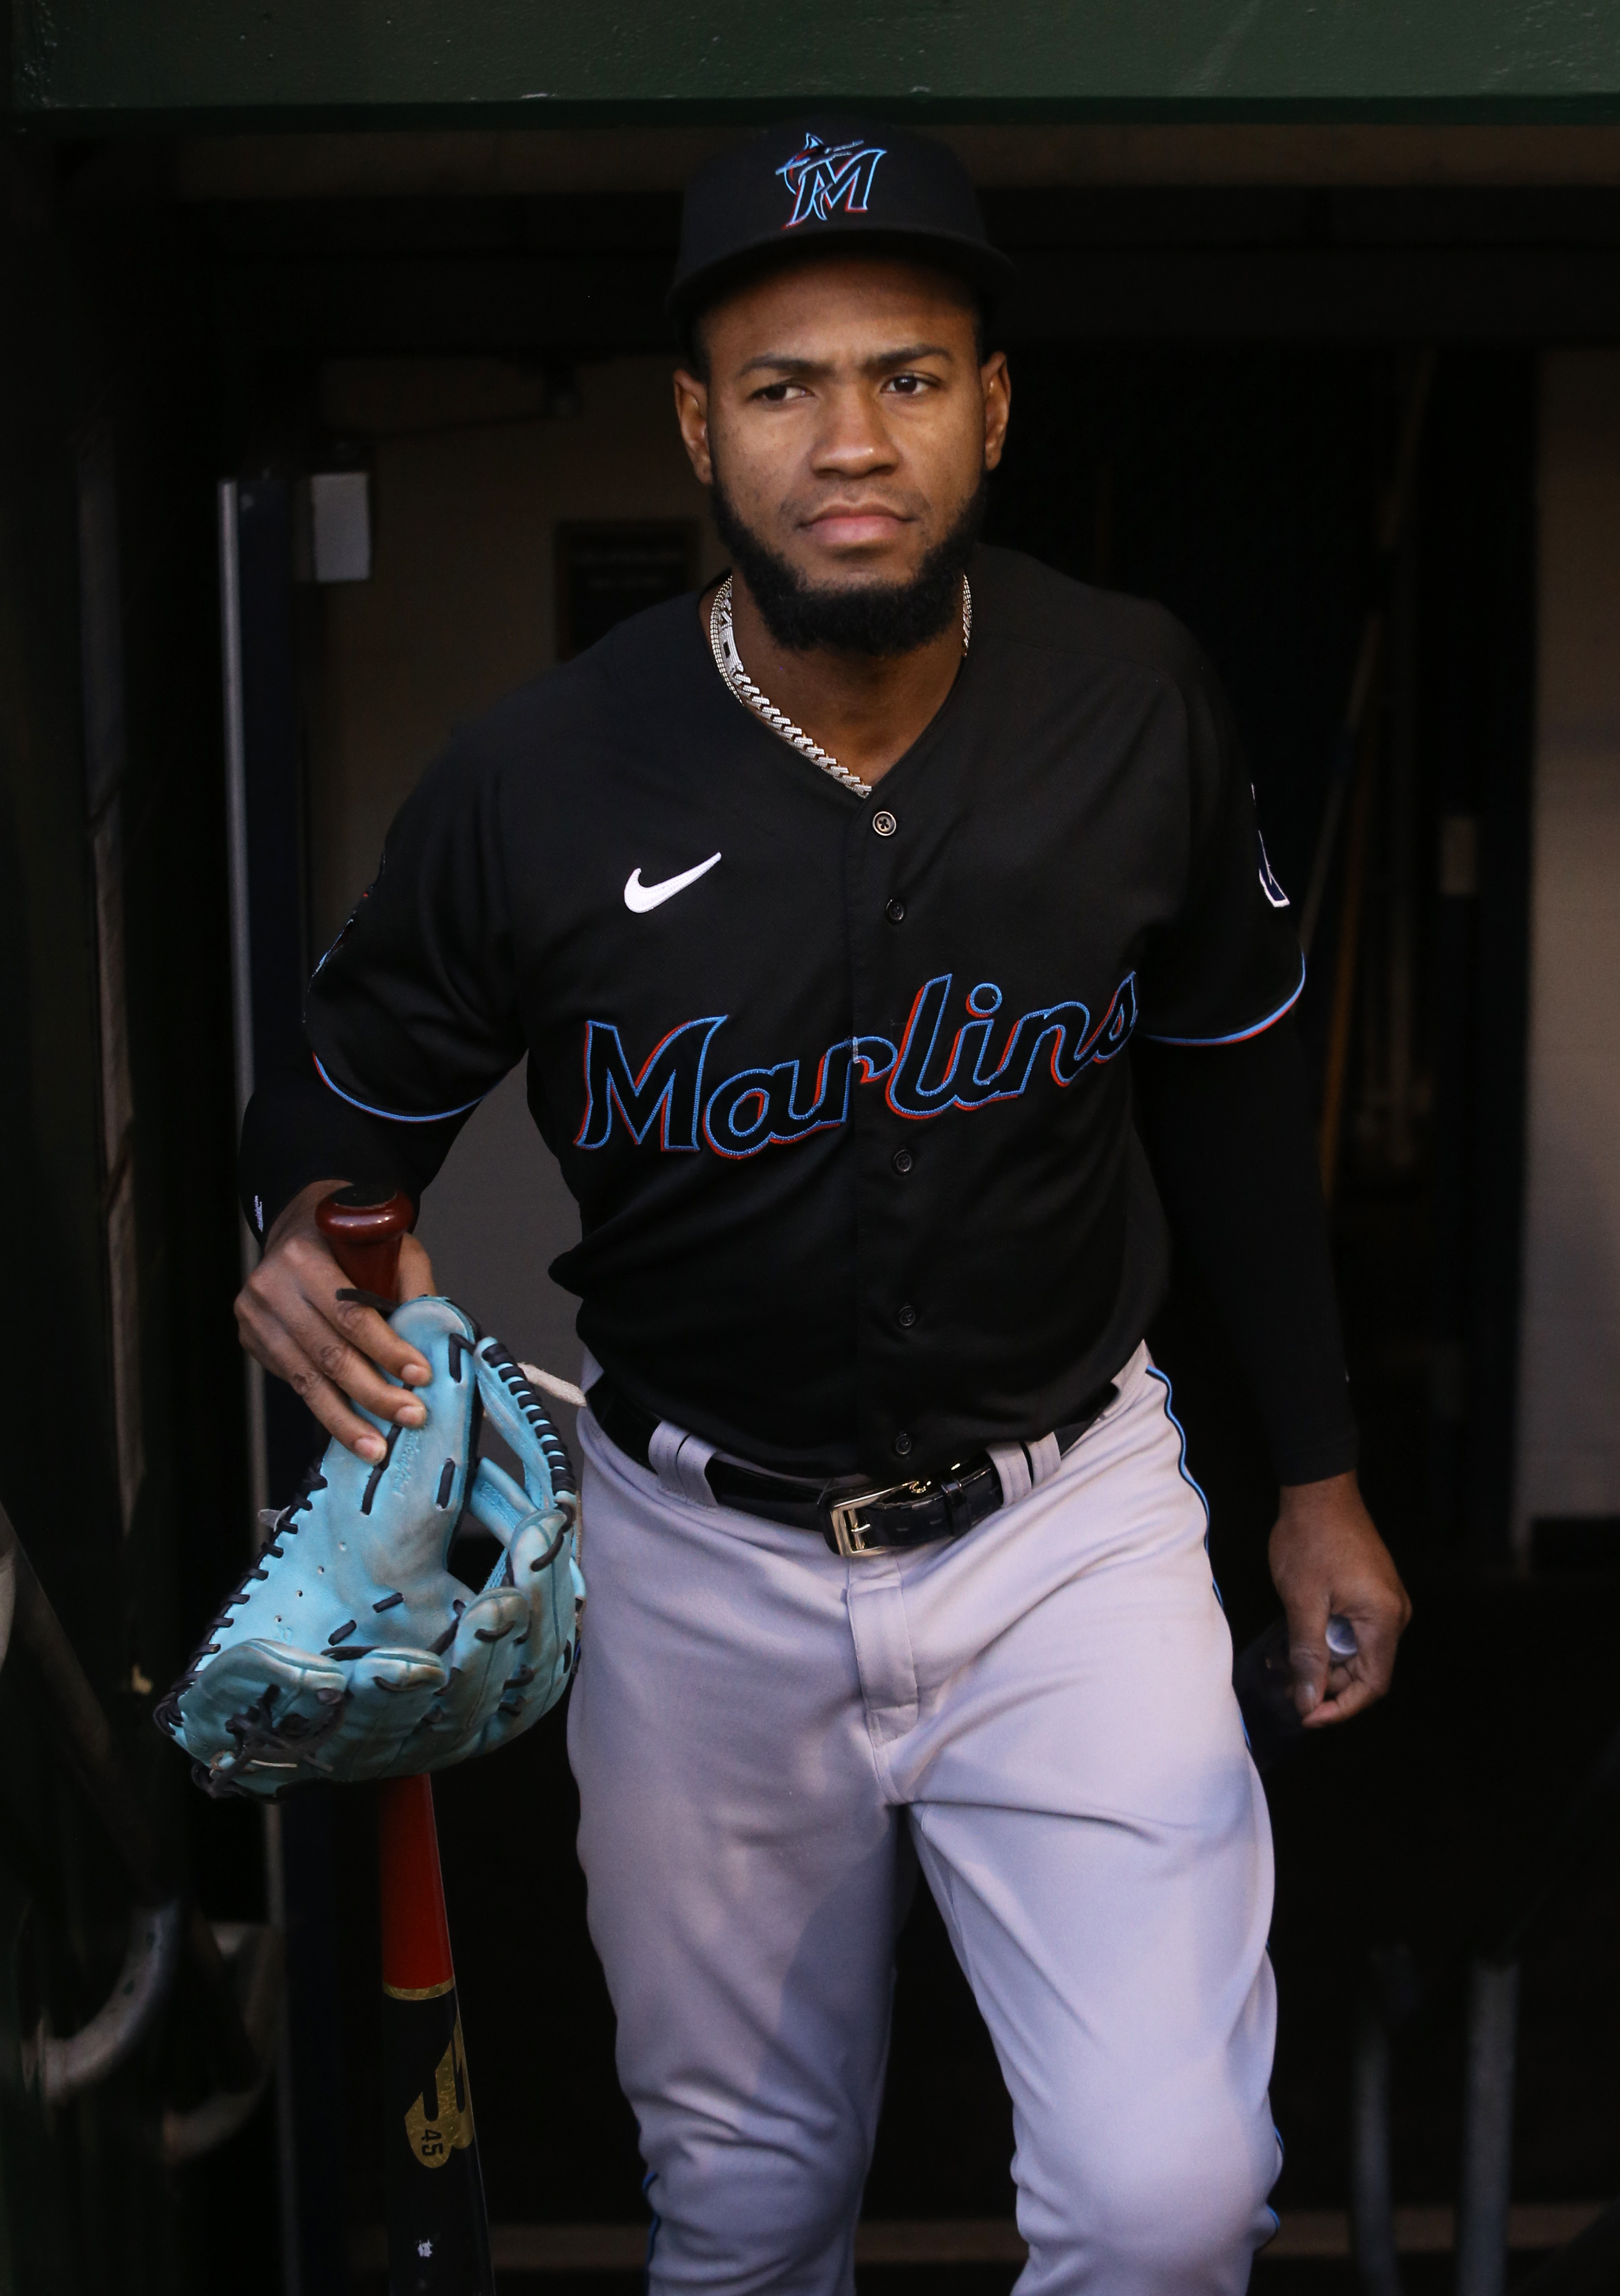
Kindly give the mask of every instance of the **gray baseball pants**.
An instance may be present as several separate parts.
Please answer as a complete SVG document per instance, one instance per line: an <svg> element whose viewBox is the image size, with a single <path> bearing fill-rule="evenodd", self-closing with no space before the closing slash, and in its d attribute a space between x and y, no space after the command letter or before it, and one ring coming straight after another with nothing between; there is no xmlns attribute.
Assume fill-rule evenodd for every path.
<svg viewBox="0 0 1620 2296"><path fill-rule="evenodd" d="M638 2120L654 2210L651 2296L851 2296L853 2232L881 2101L888 2040L893 1938L907 1891L909 1834L993 2040L1014 2106L1018 2224L1030 2249L1022 2296L1238 2296L1275 2220L1265 2202L1280 2159L1268 2104L1275 2002L1266 1945L1273 1886L1268 1817L1230 1686L1230 1642L1210 1575L1203 1496L1187 1477L1167 1382L1141 1349L1121 1377L1119 1398L1048 1478L958 1541L846 1562L810 1535L707 1503L676 1431L660 1431L663 1480L628 1459L582 1414L587 1618L569 1726L592 1931L618 2017L618 2073Z"/></svg>

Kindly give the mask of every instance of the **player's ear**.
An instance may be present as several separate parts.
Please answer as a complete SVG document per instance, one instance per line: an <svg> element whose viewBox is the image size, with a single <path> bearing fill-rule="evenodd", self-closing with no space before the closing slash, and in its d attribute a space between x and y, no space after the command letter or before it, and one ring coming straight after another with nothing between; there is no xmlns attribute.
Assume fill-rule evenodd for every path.
<svg viewBox="0 0 1620 2296"><path fill-rule="evenodd" d="M997 351L989 354L980 367L984 408L984 466L987 471L996 469L1001 458L1010 412L1010 373L1004 352Z"/></svg>
<svg viewBox="0 0 1620 2296"><path fill-rule="evenodd" d="M708 385L706 380L684 366L674 373L673 381L676 416L686 450L698 480L706 487L711 483L712 467L708 439Z"/></svg>

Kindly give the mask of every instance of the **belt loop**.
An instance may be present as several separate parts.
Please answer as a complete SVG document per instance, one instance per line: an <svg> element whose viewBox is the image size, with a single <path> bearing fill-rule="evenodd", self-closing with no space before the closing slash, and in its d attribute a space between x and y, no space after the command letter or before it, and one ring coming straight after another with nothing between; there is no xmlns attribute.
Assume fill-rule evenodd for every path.
<svg viewBox="0 0 1620 2296"><path fill-rule="evenodd" d="M667 1421L659 1422L647 1445L649 1464L665 1490L700 1507L717 1509L720 1504L704 1472L717 1447Z"/></svg>
<svg viewBox="0 0 1620 2296"><path fill-rule="evenodd" d="M1033 1486L1029 1458L1023 1443L991 1443L986 1447L1001 1486L1003 1504L1010 1506L1029 1494Z"/></svg>
<svg viewBox="0 0 1620 2296"><path fill-rule="evenodd" d="M1049 1432L1024 1445L1029 1458L1032 1485L1037 1488L1057 1473L1061 1464L1062 1456L1056 1433Z"/></svg>

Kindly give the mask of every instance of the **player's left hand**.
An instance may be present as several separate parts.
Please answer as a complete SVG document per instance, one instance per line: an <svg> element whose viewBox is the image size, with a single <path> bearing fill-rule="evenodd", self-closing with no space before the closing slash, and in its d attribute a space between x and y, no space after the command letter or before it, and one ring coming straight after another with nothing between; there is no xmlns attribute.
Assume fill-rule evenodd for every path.
<svg viewBox="0 0 1620 2296"><path fill-rule="evenodd" d="M1321 1480L1283 1488L1268 1553L1273 1581L1286 1609L1296 1703L1308 1728L1344 1721L1384 1695L1391 1684L1398 1641L1411 1616L1411 1605L1397 1570L1361 1499L1353 1472ZM1330 1653L1326 1637L1328 1620L1336 1616L1347 1620L1355 1629L1356 1652L1342 1661Z"/></svg>

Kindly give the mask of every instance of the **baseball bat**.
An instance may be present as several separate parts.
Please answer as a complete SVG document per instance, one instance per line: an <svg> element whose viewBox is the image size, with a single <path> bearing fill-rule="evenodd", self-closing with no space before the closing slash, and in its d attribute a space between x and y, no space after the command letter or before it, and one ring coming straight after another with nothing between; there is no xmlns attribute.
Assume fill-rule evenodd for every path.
<svg viewBox="0 0 1620 2296"><path fill-rule="evenodd" d="M448 1924L430 1777L425 1775L382 1781L379 1787L379 1848L384 2040L386 2221L389 2296L495 2296L488 2223ZM317 1209L317 1223L353 1288L387 1303L397 1299L400 1240L415 1221L414 1207L403 1193L376 1204L350 1188L325 1200Z"/></svg>

